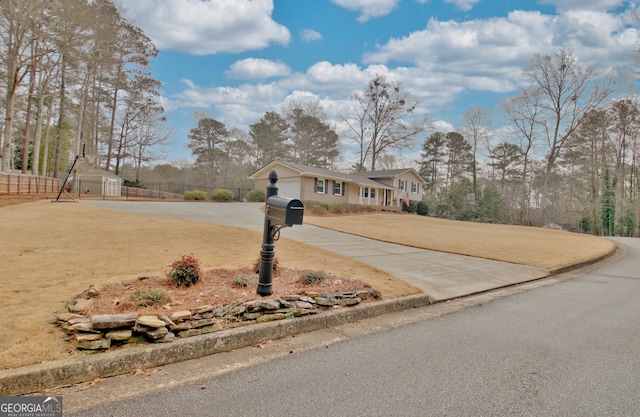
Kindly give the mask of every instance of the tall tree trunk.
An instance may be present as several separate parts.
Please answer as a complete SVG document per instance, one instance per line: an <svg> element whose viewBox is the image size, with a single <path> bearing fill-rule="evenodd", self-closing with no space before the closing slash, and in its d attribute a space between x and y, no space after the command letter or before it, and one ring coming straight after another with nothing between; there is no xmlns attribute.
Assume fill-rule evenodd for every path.
<svg viewBox="0 0 640 417"><path fill-rule="evenodd" d="M66 60L63 54L61 58L61 75L60 96L59 113L56 140L56 145L54 167L54 178L58 178L59 174L61 159L61 155L63 136L63 132L65 120L65 111L66 89L65 81L66 65Z"/></svg>
<svg viewBox="0 0 640 417"><path fill-rule="evenodd" d="M40 155L41 143L42 127L44 112L44 104L45 96L44 91L40 91L38 98L38 102L37 107L35 128L34 137L33 153L32 164L32 175L38 175L39 170L40 166Z"/></svg>
<svg viewBox="0 0 640 417"><path fill-rule="evenodd" d="M22 173L26 174L28 170L28 166L30 145L31 119L34 90L35 88L35 65L33 63L30 70L30 78L25 123L23 144L22 163ZM34 147L33 154L33 159L36 159L36 150Z"/></svg>
<svg viewBox="0 0 640 417"><path fill-rule="evenodd" d="M113 150L113 145L115 130L116 115L117 107L117 103L119 91L118 83L121 75L121 71L119 69L116 79L113 96L111 118L110 124L110 128L108 140L108 146L106 158L107 158L106 164L106 168L107 172L111 166L111 158Z"/></svg>
<svg viewBox="0 0 640 417"><path fill-rule="evenodd" d="M2 171L8 171L12 170L14 166L13 161L13 140L12 135L16 93L17 83L17 53L11 50L9 46L7 61L7 72L8 78L6 86L5 122L3 138L2 161Z"/></svg>
<svg viewBox="0 0 640 417"><path fill-rule="evenodd" d="M49 149L51 126L51 122L53 109L53 104L49 104L48 108L46 120L47 120L46 127L44 142L43 147L43 160L41 170L41 175L46 177L47 173L49 153Z"/></svg>

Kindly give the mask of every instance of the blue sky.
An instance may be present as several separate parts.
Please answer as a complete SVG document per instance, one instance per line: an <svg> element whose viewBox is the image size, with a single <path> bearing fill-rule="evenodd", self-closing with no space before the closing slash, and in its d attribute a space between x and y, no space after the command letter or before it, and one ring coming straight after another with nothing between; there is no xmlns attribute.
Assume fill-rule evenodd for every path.
<svg viewBox="0 0 640 417"><path fill-rule="evenodd" d="M460 115L473 106L485 107L494 111L494 128L500 132L499 111L494 107L507 96L516 95L522 83L521 74L535 54L551 54L561 48L572 48L582 64L596 64L602 72L613 70L620 72L638 67L639 32L634 3L617 0L234 0L117 0L127 18L145 31L160 51L159 57L152 62L151 73L163 83L162 100L173 133L165 160L192 160L187 141L188 130L195 126L194 113L202 111L231 128L236 127L245 131L268 111L278 111L292 99L318 102L340 136L342 130L337 115L345 111L354 92L363 90L374 75L384 75L390 80L401 82L403 88L420 101L419 112L428 115L433 130L452 131L460 124ZM356 160L346 139L341 142L345 167ZM395 156L401 161L412 161L417 154L409 152ZM425 141L423 137L416 140L416 149Z"/></svg>

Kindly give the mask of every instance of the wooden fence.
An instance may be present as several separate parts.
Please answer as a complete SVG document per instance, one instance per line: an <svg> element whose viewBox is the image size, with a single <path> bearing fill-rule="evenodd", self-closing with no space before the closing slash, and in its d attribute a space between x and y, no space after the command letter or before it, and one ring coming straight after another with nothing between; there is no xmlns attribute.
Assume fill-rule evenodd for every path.
<svg viewBox="0 0 640 417"><path fill-rule="evenodd" d="M11 173L9 174L0 172L0 195L30 195L58 193L63 183L64 179ZM95 183L97 191L91 194L80 193L76 190L72 180L65 186L66 190L74 197L89 197L94 198L99 195L102 199L176 199L180 200L184 199L183 194L162 191L163 188L167 189L168 184L155 184L155 189L146 189L123 186L121 188L121 194L118 196L107 196L106 193L98 191L104 186L100 182L81 180L79 189L85 190L87 186ZM249 190L237 188L232 190L235 201L241 201ZM190 186L185 186L187 190Z"/></svg>
<svg viewBox="0 0 640 417"><path fill-rule="evenodd" d="M0 173L0 195L20 195L33 194L58 193L64 180L55 178L29 175Z"/></svg>

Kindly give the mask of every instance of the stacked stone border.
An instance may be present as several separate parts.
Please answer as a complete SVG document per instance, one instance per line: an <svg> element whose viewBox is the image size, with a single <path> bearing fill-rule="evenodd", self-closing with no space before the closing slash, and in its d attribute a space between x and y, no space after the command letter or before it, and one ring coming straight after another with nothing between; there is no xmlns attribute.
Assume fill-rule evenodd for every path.
<svg viewBox="0 0 640 417"><path fill-rule="evenodd" d="M423 307L434 302L426 293L394 299L365 303L346 309L331 310L293 320L281 320L219 331L183 339L178 339L171 343L143 345L135 348L110 351L99 355L92 355L76 360L62 361L7 370L0 371L0 396L18 395L32 393L60 386L91 381L97 378L126 374L136 369L147 369L259 344L266 340L275 340L300 334L333 327L407 309Z"/></svg>
<svg viewBox="0 0 640 417"><path fill-rule="evenodd" d="M260 299L248 301L243 303L233 302L227 305L201 305L189 310L176 311L170 314L146 315L140 316L136 313L86 315L80 314L85 306L90 305L92 288L84 292L87 296L73 297L67 305L67 312L57 314L53 322L67 335L66 340L73 342L78 350L96 352L131 343L170 343L179 338L186 338L246 325L288 319L310 315L331 309L356 306L364 301L379 298L379 293L372 289L361 289L349 291L326 293L308 290L301 294L290 294L274 299Z"/></svg>

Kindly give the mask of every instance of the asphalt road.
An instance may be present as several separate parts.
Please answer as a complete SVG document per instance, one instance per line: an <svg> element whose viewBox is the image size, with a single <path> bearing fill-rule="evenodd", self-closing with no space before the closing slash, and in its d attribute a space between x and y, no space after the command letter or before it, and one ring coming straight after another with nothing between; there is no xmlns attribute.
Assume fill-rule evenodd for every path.
<svg viewBox="0 0 640 417"><path fill-rule="evenodd" d="M366 416L640 416L640 269L640 240L620 239L630 250L625 258L584 275L434 318L291 355L183 386L82 411L68 416Z"/></svg>

